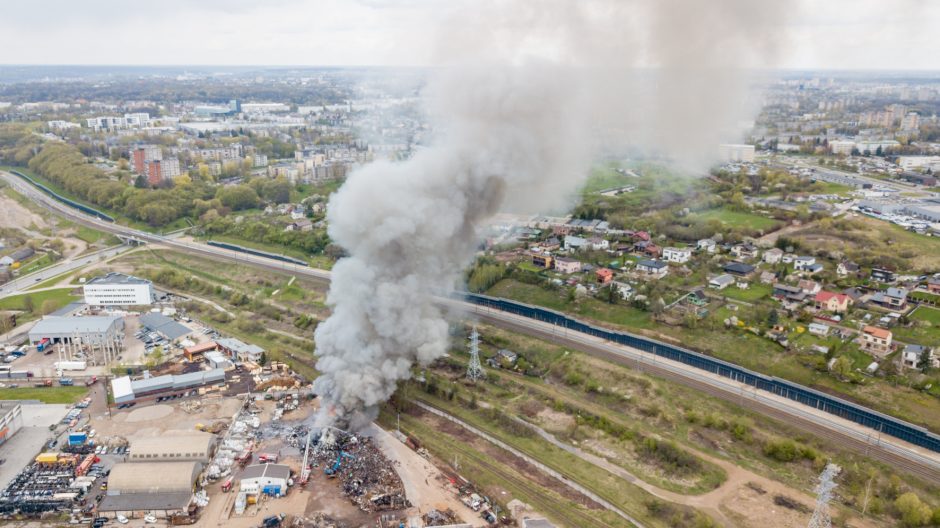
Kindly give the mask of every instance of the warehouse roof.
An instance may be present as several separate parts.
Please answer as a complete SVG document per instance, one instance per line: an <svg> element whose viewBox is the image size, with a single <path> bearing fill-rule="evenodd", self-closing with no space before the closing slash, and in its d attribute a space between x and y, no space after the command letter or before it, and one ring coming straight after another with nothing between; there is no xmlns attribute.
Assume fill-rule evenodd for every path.
<svg viewBox="0 0 940 528"><path fill-rule="evenodd" d="M150 312L140 316L140 323L151 331L155 331L162 334L171 341L188 334L192 332L192 330L168 317L156 312Z"/></svg>
<svg viewBox="0 0 940 528"><path fill-rule="evenodd" d="M199 462L191 461L176 462L165 462L118 463L112 469L108 479L108 495L173 493L186 492L191 494L194 484L202 466ZM160 437L153 440L166 442L175 437ZM135 451L137 446L132 442L132 447Z"/></svg>
<svg viewBox="0 0 940 528"><path fill-rule="evenodd" d="M116 272L110 272L105 275L91 279L85 284L150 284L149 280L144 279Z"/></svg>
<svg viewBox="0 0 940 528"><path fill-rule="evenodd" d="M128 396L133 397L134 393L133 392L130 378L127 376L116 378L111 381L112 393L115 400L119 400Z"/></svg>
<svg viewBox="0 0 940 528"><path fill-rule="evenodd" d="M185 435L175 436L143 437L130 439L130 452L132 461L149 458L160 458L172 456L176 458L199 458L208 457L213 443L215 439L215 435L208 433L190 433Z"/></svg>
<svg viewBox="0 0 940 528"><path fill-rule="evenodd" d="M30 335L40 335L44 337L57 335L61 335L79 333L104 333L117 321L121 319L119 316L86 316L78 317L46 316L34 325L30 331Z"/></svg>
<svg viewBox="0 0 940 528"><path fill-rule="evenodd" d="M265 350L255 344L247 344L235 338L221 338L216 341L219 346L237 353L245 353L252 354L250 353L260 354Z"/></svg>
<svg viewBox="0 0 940 528"><path fill-rule="evenodd" d="M284 479L290 478L290 469L288 465L274 464L256 464L247 466L240 476L242 480L262 477Z"/></svg>
<svg viewBox="0 0 940 528"><path fill-rule="evenodd" d="M104 512L162 511L168 511L183 510L187 508L192 500L193 495L191 491L184 492L160 493L135 493L105 496L99 504L96 510Z"/></svg>

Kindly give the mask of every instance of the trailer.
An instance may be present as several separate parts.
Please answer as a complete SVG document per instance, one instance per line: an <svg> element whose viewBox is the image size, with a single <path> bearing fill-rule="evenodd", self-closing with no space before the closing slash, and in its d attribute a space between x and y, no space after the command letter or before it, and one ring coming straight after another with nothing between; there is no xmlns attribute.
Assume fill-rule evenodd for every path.
<svg viewBox="0 0 940 528"><path fill-rule="evenodd" d="M59 381L59 385L62 386L73 386L75 381L71 378L60 378Z"/></svg>
<svg viewBox="0 0 940 528"><path fill-rule="evenodd" d="M84 371L87 367L86 361L74 360L76 361L59 361L54 363L54 367L58 370L63 371Z"/></svg>

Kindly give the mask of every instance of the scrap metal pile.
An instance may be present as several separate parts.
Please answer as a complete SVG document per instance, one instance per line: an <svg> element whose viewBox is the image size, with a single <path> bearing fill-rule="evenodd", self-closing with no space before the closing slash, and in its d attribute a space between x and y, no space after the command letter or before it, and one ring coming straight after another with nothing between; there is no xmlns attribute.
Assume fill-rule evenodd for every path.
<svg viewBox="0 0 940 528"><path fill-rule="evenodd" d="M29 516L37 516L46 512L71 510L72 503L83 495L85 489L72 485L75 480L75 473L79 458L75 455L44 454L37 458L47 457L48 461L34 463L25 467L0 494L0 514L6 515L17 513Z"/></svg>
<svg viewBox="0 0 940 528"><path fill-rule="evenodd" d="M391 461L386 458L374 444L371 438L350 433L334 428L324 430L314 441L310 455L311 463L314 467L323 467L326 475L340 480L345 495L364 512L373 512L402 509L410 506L405 496L402 481L394 469Z"/></svg>

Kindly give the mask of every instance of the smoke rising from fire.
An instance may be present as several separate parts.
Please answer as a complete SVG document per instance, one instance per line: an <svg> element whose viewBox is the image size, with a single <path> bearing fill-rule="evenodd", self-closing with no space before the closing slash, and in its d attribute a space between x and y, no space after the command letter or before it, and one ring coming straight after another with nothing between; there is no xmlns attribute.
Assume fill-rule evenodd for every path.
<svg viewBox="0 0 940 528"><path fill-rule="evenodd" d="M740 0L703 2L671 0L530 2L513 0L458 4L434 41L442 67L432 73L424 95L438 135L433 144L402 163L375 162L353 173L330 201L327 217L330 237L349 254L334 266L328 302L333 314L316 329L318 378L313 389L324 398L318 422L325 426L340 418L354 429L367 424L413 368L442 356L448 348L448 325L434 298L452 292L473 256L485 221L499 210L526 212L554 210L569 205L598 152L621 152L636 147L669 155L686 167L703 168L733 125L746 116L747 76L742 68L761 64L754 59L771 55L775 46L774 27L781 13L770 4Z"/></svg>

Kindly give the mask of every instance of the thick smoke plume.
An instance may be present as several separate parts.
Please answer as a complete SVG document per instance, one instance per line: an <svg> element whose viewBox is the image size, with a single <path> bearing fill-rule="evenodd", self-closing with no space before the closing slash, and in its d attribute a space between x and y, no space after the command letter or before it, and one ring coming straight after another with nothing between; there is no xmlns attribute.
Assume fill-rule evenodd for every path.
<svg viewBox="0 0 940 528"><path fill-rule="evenodd" d="M424 94L439 137L404 163L375 162L354 173L331 199L328 211L329 235L349 253L334 266L328 303L334 311L316 332L319 377L313 387L323 399L319 425L330 425L338 419L353 428L364 426L414 368L440 357L448 349L448 325L433 298L451 293L473 256L482 226L496 211L545 211L569 205L599 149L654 148L687 165L704 162L716 151L720 131L744 117L740 112L747 81L742 71L756 51L767 52L774 16L765 3L745 1L680 2L676 0L527 2L521 1L472 2L455 8L436 43L442 68L435 71Z"/></svg>

